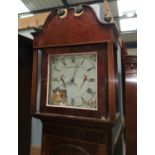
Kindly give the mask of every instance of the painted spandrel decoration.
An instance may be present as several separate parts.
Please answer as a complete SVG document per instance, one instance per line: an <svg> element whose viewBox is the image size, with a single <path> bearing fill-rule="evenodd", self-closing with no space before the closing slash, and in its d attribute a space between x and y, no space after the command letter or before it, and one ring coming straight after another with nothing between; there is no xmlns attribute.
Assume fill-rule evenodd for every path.
<svg viewBox="0 0 155 155"><path fill-rule="evenodd" d="M88 109L93 110L97 110L97 56L95 52L91 53L79 54L71 54L63 55L65 54L51 55L49 57L49 62L48 69L49 67L48 76L48 97L47 106L54 106L71 108Z"/></svg>

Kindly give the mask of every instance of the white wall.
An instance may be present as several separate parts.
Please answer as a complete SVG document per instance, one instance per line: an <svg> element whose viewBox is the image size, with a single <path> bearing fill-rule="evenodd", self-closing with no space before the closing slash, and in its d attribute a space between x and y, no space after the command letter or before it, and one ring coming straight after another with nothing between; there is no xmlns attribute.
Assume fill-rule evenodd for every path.
<svg viewBox="0 0 155 155"><path fill-rule="evenodd" d="M32 32L36 32L32 29L28 29L26 30L22 30L18 31L18 35L19 34L23 36L28 38L33 39L33 36L31 34Z"/></svg>
<svg viewBox="0 0 155 155"><path fill-rule="evenodd" d="M128 55L137 55L137 48L128 48L127 51Z"/></svg>

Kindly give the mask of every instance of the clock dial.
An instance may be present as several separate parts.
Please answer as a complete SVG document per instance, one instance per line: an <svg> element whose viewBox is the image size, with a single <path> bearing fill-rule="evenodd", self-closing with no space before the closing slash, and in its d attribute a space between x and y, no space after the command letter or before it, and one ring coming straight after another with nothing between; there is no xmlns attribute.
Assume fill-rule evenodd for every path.
<svg viewBox="0 0 155 155"><path fill-rule="evenodd" d="M57 55L51 55L49 61L50 59L49 66L49 77L48 81L49 85L48 98L48 106L58 106L72 108L80 108L96 110L97 108L97 58L96 53L87 53L83 54Z"/></svg>

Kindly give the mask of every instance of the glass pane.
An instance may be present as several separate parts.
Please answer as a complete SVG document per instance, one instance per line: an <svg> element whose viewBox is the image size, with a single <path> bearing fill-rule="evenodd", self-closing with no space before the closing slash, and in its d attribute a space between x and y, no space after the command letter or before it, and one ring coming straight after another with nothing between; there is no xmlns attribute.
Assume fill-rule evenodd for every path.
<svg viewBox="0 0 155 155"><path fill-rule="evenodd" d="M48 101L47 105L50 106L64 107L71 108L87 109L96 110L97 108L97 58L96 53L92 52L94 53L78 54L61 54L53 55L49 56L49 68L48 86L49 84L48 93Z"/></svg>

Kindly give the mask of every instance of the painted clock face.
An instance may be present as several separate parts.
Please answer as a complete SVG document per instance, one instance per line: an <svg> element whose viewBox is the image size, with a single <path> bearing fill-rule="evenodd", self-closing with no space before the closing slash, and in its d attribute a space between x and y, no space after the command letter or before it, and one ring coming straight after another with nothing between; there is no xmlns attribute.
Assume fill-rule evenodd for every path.
<svg viewBox="0 0 155 155"><path fill-rule="evenodd" d="M50 106L54 106L72 108L86 109L97 110L97 56L95 52L94 53L76 54L72 54L66 55L62 54L56 55L50 55L49 57L48 78L48 98L47 105Z"/></svg>

